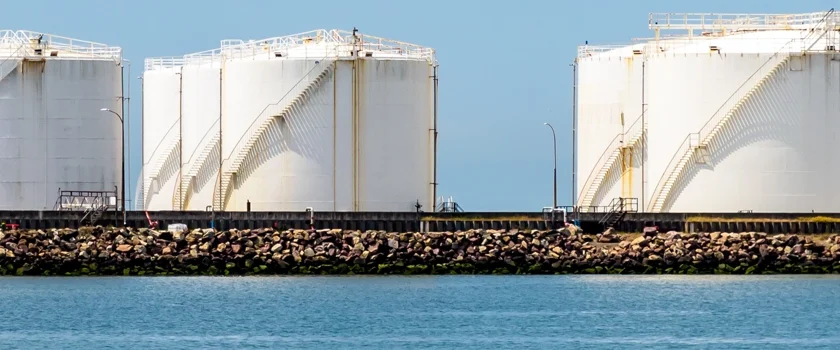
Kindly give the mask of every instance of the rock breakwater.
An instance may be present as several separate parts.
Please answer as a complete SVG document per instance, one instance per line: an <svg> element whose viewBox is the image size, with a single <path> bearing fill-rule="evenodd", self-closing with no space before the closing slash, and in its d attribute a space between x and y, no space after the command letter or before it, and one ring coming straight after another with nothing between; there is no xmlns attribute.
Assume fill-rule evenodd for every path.
<svg viewBox="0 0 840 350"><path fill-rule="evenodd" d="M613 232L594 235L581 234L575 227L558 231L512 231L474 230L462 232L413 233L395 233L379 231L307 230L276 231L271 229L216 231L171 232L142 229L109 229L95 228L45 230L16 230L0 232L0 275L244 275L269 274L665 274L840 273L840 236L769 235L762 233L688 233L647 231L643 234L621 236Z"/></svg>

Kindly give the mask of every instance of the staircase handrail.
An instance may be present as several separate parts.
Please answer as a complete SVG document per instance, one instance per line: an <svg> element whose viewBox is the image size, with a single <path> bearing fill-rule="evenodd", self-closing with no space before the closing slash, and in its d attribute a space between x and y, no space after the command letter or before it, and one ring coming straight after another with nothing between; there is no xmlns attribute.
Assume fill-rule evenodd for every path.
<svg viewBox="0 0 840 350"><path fill-rule="evenodd" d="M745 86L750 88L754 85L747 85L758 73L762 72L765 67L772 61L777 58L780 53L789 45L797 39L792 39L786 43L783 47L774 52L767 60L736 88L736 90L731 94L727 98L703 125L698 133L701 141L705 135L709 133L716 123L711 123L724 117L731 109L730 104L734 106L740 99L735 99L736 96L742 96L742 90ZM773 65L768 67L771 70L759 76L762 77L777 67Z"/></svg>
<svg viewBox="0 0 840 350"><path fill-rule="evenodd" d="M690 138L693 133L689 133L685 138L673 155L657 183L657 185L653 191L651 199L648 204L648 211L650 212L654 206L656 200L659 196L660 192L663 190L666 176L669 176L672 171L671 169L675 168L677 163L681 156L688 152L688 148L690 147Z"/></svg>
<svg viewBox="0 0 840 350"><path fill-rule="evenodd" d="M605 164L610 155L615 151L624 140L623 136L627 135L623 130L615 136L605 149L592 169L579 194L579 201L583 200L585 191L591 186L598 172ZM638 116L633 123L627 129L628 131L633 129L636 124L640 121L642 116L647 110ZM644 128L639 123L643 133Z"/></svg>
<svg viewBox="0 0 840 350"><path fill-rule="evenodd" d="M668 165L662 173L652 194L651 199L648 203L648 211L651 211L665 185L665 180L675 168L678 161L684 153L690 151L687 149L691 146L690 139L692 135L698 135L698 141L702 143L704 135L708 134L716 124L711 122L721 118L732 109L730 108L723 109L731 104L735 96L739 96L744 95L739 93L753 78L757 74L770 62L774 60L786 47L798 39L792 39L771 55L767 60L736 88L703 125L698 133L689 133L681 144L674 153ZM771 66L774 70L776 66ZM726 113L721 114L722 110Z"/></svg>
<svg viewBox="0 0 840 350"><path fill-rule="evenodd" d="M164 136L151 153L150 157L149 158L150 162L155 159L155 155L156 156L159 149L164 143L166 143L167 139L170 138L170 134L173 132L175 125L179 125L180 119L181 118L177 119L176 119L174 123L170 126ZM144 166L149 163L148 162L144 162Z"/></svg>
<svg viewBox="0 0 840 350"><path fill-rule="evenodd" d="M2 67L10 60L15 59L15 62L19 57L16 56L26 45L24 44L26 43L20 43L17 47L12 53L7 55L1 62L0 60L0 67ZM25 57L26 55L24 50L24 54L20 56L21 57ZM0 76L0 80L1 79L5 78L5 76Z"/></svg>
<svg viewBox="0 0 840 350"><path fill-rule="evenodd" d="M338 56L337 47L331 51L335 53L327 53L322 59L318 60L319 63L314 66L305 74L276 102L267 104L258 114L249 125L246 130L234 145L230 153L223 164L228 164L227 160L231 157L235 157L240 149L244 145L243 141L249 139L253 134L261 123L256 123L264 119L263 115L270 107L278 105L285 100L295 89L299 85L314 71L318 68L323 67L322 64L327 63L328 65L333 63L334 59L329 62L323 62L333 54L337 59Z"/></svg>
<svg viewBox="0 0 840 350"><path fill-rule="evenodd" d="M808 32L806 36L802 38L803 51L809 51L824 35L828 30L828 20L835 12L834 8L832 8L824 14L819 21L816 22ZM806 41L808 39L817 32L818 27L822 25L825 27L820 32L821 34L815 39L813 40L809 46L805 47Z"/></svg>
<svg viewBox="0 0 840 350"><path fill-rule="evenodd" d="M208 146L209 140L216 136L216 134L211 134L211 131L218 131L218 124L220 123L220 119L216 119L213 124L205 133L200 140L198 145L192 152L189 159L187 160L186 164L191 164L191 163L197 155L201 153L202 150Z"/></svg>

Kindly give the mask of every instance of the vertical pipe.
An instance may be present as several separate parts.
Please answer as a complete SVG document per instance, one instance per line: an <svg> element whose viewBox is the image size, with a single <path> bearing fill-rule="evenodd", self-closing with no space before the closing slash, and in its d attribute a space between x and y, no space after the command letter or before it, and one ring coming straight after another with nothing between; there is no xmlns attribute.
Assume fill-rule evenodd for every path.
<svg viewBox="0 0 840 350"><path fill-rule="evenodd" d="M642 135L641 170L641 210L645 212L645 200L646 196L645 187L645 171L647 147L646 146L647 141L646 136L645 111L646 107L645 100L645 66L646 56L643 56L642 63L641 101L642 115L641 113L642 131Z"/></svg>
<svg viewBox="0 0 840 350"><path fill-rule="evenodd" d="M573 80L572 89L573 87L572 102L572 192L571 190L572 198L572 205L577 206L576 171L576 151L577 141L576 137L577 115L576 105L577 83L577 75L576 71L577 65L577 58L572 64L573 70Z"/></svg>
<svg viewBox="0 0 840 350"><path fill-rule="evenodd" d="M182 173L183 163L183 142L181 142L183 137L183 121L182 117L183 113L183 101L182 97L183 79L183 66L181 66L179 76L179 121L178 119L179 127L179 139L178 143L179 149L179 162L177 182L178 186L178 193L180 198L183 198L183 192L182 183L181 179L183 175ZM180 208L173 208L173 210L183 210L183 203Z"/></svg>
<svg viewBox="0 0 840 350"><path fill-rule="evenodd" d="M124 76L124 66L120 62L121 80L121 97L120 101L121 107L120 121L121 127L121 183L120 196L121 198L120 203L123 216L123 223L125 227L126 214L125 201L125 117L125 96L124 89L125 91Z"/></svg>
<svg viewBox="0 0 840 350"><path fill-rule="evenodd" d="M358 85L357 77L358 65L358 52L354 48L355 56L353 61L352 78L352 141L353 163L353 211L358 211L358 181L357 177L358 159L357 139L358 127L357 123Z"/></svg>
<svg viewBox="0 0 840 350"><path fill-rule="evenodd" d="M130 90L131 82L131 63L127 60L123 60L128 62L128 76L127 97L125 98L126 106L125 118L128 123L128 134L127 138L128 148L128 173L131 177L131 131L130 106L130 102L131 94ZM130 178L129 180L129 198L133 198L131 190ZM134 203L133 199L129 199L129 202ZM125 216L124 219L125 222Z"/></svg>
<svg viewBox="0 0 840 350"><path fill-rule="evenodd" d="M145 186L145 168L144 164L145 156L145 149L144 151L145 139L144 137L145 133L144 126L145 122L144 113L144 80L142 74L139 78L141 81L141 175L139 181L143 181L142 194L141 198L143 202L142 209L145 210L146 206L145 201L147 188L146 190Z"/></svg>
<svg viewBox="0 0 840 350"><path fill-rule="evenodd" d="M335 65L332 75L333 83L333 155L333 180L333 211L337 211L337 199L336 178L337 140L337 94L336 96L337 88L338 67L339 61L337 60L332 64L336 64Z"/></svg>
<svg viewBox="0 0 840 350"><path fill-rule="evenodd" d="M223 122L222 118L223 114L223 80L224 64L225 60L222 56L220 67L220 80L219 87L220 91L219 98L219 109L220 107L219 116L219 166L218 179L219 199L218 210L223 212L223 198L221 193L222 183L223 159L223 152L222 126Z"/></svg>
<svg viewBox="0 0 840 350"><path fill-rule="evenodd" d="M435 201L438 183L437 180L437 156L438 134L437 122L438 118L438 86L439 82L438 75L438 64L435 62L433 73L434 84L433 99L433 134L434 132L433 141L433 184L432 197L430 203L433 213L435 210Z"/></svg>
<svg viewBox="0 0 840 350"><path fill-rule="evenodd" d="M130 183L131 171L131 130L130 107L130 102L131 94L130 90L131 82L131 62L128 60L123 60L128 63L128 81L126 95L128 96L124 98L126 104L125 119L128 124L127 145L128 143L128 157L129 195L128 194L129 199L128 201L133 204L133 197L131 191L132 187ZM124 225L126 220L125 215L124 214Z"/></svg>

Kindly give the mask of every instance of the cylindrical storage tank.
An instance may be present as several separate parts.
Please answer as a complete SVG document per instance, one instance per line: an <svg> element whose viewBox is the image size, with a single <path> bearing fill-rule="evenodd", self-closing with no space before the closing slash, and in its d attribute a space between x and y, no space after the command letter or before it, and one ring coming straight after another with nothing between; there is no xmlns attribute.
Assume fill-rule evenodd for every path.
<svg viewBox="0 0 840 350"><path fill-rule="evenodd" d="M181 184L175 185L171 204L167 209L203 210L211 204L217 210L240 211L301 211L311 207L317 211L415 211L419 203L425 211L434 208L435 63L433 50L409 44L353 33L331 30L253 41L224 40L219 50L183 56L182 67L182 149ZM186 197L177 196L178 189L186 189ZM147 137L143 142L160 142ZM162 103L150 101L143 106Z"/></svg>
<svg viewBox="0 0 840 350"><path fill-rule="evenodd" d="M107 196L120 196L122 183L121 171L122 63L120 48L51 35L24 31L0 31L0 210L52 210L58 208L60 191L79 191L112 192ZM102 109L114 111L120 118ZM88 200L97 195L87 193Z"/></svg>
<svg viewBox="0 0 840 350"><path fill-rule="evenodd" d="M302 210L307 207L322 208L332 207L333 189L332 176L333 172L332 83L326 78L316 87L312 88L308 99L299 100L296 107L279 118L282 108L301 94L330 63L322 62L316 63L316 59L259 60L233 59L225 62L223 85L222 153L225 160L231 162L238 157L242 160L238 169L222 166L237 173L229 178L230 185L226 194L226 211L245 211L250 200L252 210L266 211ZM265 131L259 132L261 125L265 125ZM248 143L254 143L248 151Z"/></svg>
<svg viewBox="0 0 840 350"><path fill-rule="evenodd" d="M642 46L581 46L576 62L578 92L576 98L577 166L577 203L583 211L592 211L594 207L607 206L615 197L641 197L639 180L633 182L634 176L640 178L641 155L642 147L638 147L642 130L641 112L642 68ZM621 151L624 145L631 146Z"/></svg>
<svg viewBox="0 0 840 350"><path fill-rule="evenodd" d="M182 98L183 106L181 119L182 125L182 171L180 187L175 189L173 200L173 210L203 210L213 203L213 191L217 181L220 167L219 150L221 130L220 123L221 99L220 95L222 79L219 61L205 64L189 63L183 67L183 87Z"/></svg>
<svg viewBox="0 0 840 350"><path fill-rule="evenodd" d="M143 165L142 171L144 200L144 209L149 210L172 210L172 199L179 186L178 176L181 170L180 164L181 124L181 101L182 67L177 60L146 60L146 69L143 75Z"/></svg>
<svg viewBox="0 0 840 350"><path fill-rule="evenodd" d="M830 55L817 52L801 54L804 44L798 31L766 31L697 41L672 53L650 56L650 154L651 194L650 211L691 212L733 212L743 210L758 212L836 212L840 207L834 198L840 186L828 175L837 171L839 158L832 150L840 146L833 135L840 126L837 116L840 86L840 71ZM839 43L835 40L820 40L816 46L820 51ZM681 164L678 159L688 154L693 158ZM710 46L718 50L710 54Z"/></svg>
<svg viewBox="0 0 840 350"><path fill-rule="evenodd" d="M616 50L640 50L644 63L644 97L632 97L646 106L645 117L647 131L640 145L646 158L643 165L643 188L639 211L704 213L747 211L758 212L836 212L840 207L835 198L840 186L829 176L840 168L840 156L831 151L839 146L834 135L840 126L836 111L840 108L840 65L833 57L840 43L829 24L840 18L832 12L804 15L762 16L772 22L759 23L743 20L755 16L722 14L715 17L733 19L708 25L691 37L663 37ZM628 81L619 77L596 87L580 83L579 138L585 137L587 119L597 114L584 111L585 96L623 88ZM650 20L650 26L659 29L695 30L703 18L691 18L691 14L663 14L664 19ZM596 162L599 157L580 139L578 150L579 166L587 162ZM587 190L579 183L598 170L580 168L578 180L581 193ZM594 79L598 74L581 69L579 80ZM595 104L597 108L607 108L608 100ZM614 135L606 133L600 137L604 143ZM794 22L786 23L788 18L799 18Z"/></svg>
<svg viewBox="0 0 840 350"><path fill-rule="evenodd" d="M356 131L348 130L355 138L356 161L355 211L412 211L417 201L428 208L432 175L430 166L433 154L429 131L432 127L433 103L433 67L423 60L405 60L379 59L375 58L356 60L356 95L357 111L355 117ZM353 60L340 65L339 79L353 72ZM341 86L352 92L352 87L345 81L338 81ZM342 151L341 158L352 159L353 153ZM353 110L351 105L339 106L343 110Z"/></svg>

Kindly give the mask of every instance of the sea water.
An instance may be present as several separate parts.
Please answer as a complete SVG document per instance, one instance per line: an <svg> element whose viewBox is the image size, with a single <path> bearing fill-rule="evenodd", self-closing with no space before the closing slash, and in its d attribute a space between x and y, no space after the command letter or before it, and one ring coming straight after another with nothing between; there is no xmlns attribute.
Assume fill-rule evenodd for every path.
<svg viewBox="0 0 840 350"><path fill-rule="evenodd" d="M840 278L831 276L386 276L351 276L343 277L10 277L0 279L0 349L343 349L348 348L449 349L711 349L840 348Z"/></svg>

